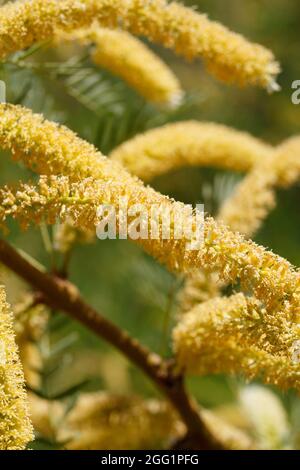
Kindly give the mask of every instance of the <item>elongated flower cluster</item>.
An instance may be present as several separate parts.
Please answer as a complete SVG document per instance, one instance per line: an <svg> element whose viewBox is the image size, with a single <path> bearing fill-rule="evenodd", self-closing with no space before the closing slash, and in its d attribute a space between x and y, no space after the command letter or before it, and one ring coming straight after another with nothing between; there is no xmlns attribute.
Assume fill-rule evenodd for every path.
<svg viewBox="0 0 300 470"><path fill-rule="evenodd" d="M210 71L219 78L226 81L263 86L271 90L277 89L275 78L279 71L279 66L275 61L272 53L260 45L250 43L240 35L231 32L220 24L210 21L206 16L202 15L175 2L170 3L165 0L154 0L150 2L143 0L46 0L25 0L6 5L0 9L0 57L4 58L11 53L27 47L38 41L53 39L57 30L70 31L83 27L90 26L96 19L102 27L115 27L121 23L122 28L135 34L145 36L152 41L159 43L190 59L202 57Z"/></svg>
<svg viewBox="0 0 300 470"><path fill-rule="evenodd" d="M167 448L174 441L184 433L184 426L175 414L167 404L154 399L145 401L137 397L124 397L102 392L81 394L75 405L70 411L61 402L42 399L33 394L30 395L30 403L33 422L36 430L45 438L53 438L67 449L74 450L118 450L160 448Z"/></svg>
<svg viewBox="0 0 300 470"><path fill-rule="evenodd" d="M196 307L186 314L173 332L174 343L179 363L188 372L201 374L218 373L243 374L248 378L260 377L267 383L275 384L283 388L293 387L300 391L300 363L295 358L293 349L300 336L300 330L299 323L288 320L284 314L272 315L260 308L259 304L251 299L246 299L241 293L229 298L215 298Z"/></svg>
<svg viewBox="0 0 300 470"><path fill-rule="evenodd" d="M116 30L105 28L93 27L88 29L80 30L70 34L61 34L57 37L59 43L66 40L77 40L84 45L92 43L94 46L92 50L91 57L95 64L105 68L125 80L134 89L148 100L155 103L165 105L172 107L179 104L183 96L183 92L177 78L166 64L141 41L125 31Z"/></svg>
<svg viewBox="0 0 300 470"><path fill-rule="evenodd" d="M24 449L33 437L26 400L26 396L24 388L24 380L22 368L18 358L17 349L15 342L12 321L12 317L7 304L4 290L1 286L0 291L0 417L0 450L13 450Z"/></svg>
<svg viewBox="0 0 300 470"><path fill-rule="evenodd" d="M120 162L133 174L148 182L154 177L183 166L209 166L245 172L250 170L258 162L270 158L273 153L272 147L244 132L240 132L219 124L205 123L193 121L189 121L172 124L168 124L160 128L148 131L122 144L111 153L111 158Z"/></svg>
<svg viewBox="0 0 300 470"><path fill-rule="evenodd" d="M239 280L244 291L252 290L268 310L274 314L274 310L285 310L285 315L296 321L299 316L299 274L293 271L288 262L251 242L245 241L241 235L230 232L226 227L219 225L211 218L207 218L205 222L205 239L203 247L197 251L187 250L186 245L187 239L177 240L173 238L166 240L143 239L139 240L146 250L163 262L167 263L171 269L183 270L190 269L198 265L203 266L208 270L218 271L220 277L229 282ZM100 204L118 206L120 194L135 202L135 190L131 187L125 191L122 183L107 182L103 183L90 177L79 182L69 183L68 177L41 177L38 188L28 185L21 186L19 190L13 191L6 188L0 192L1 212L0 219L3 223L8 215L15 217L25 229L32 222L38 224L44 219L49 223L55 223L58 218L65 220L71 219L76 227L93 228L100 222L101 218L97 210ZM172 203L163 197L162 203ZM183 209L185 205L178 205Z"/></svg>
<svg viewBox="0 0 300 470"><path fill-rule="evenodd" d="M83 141L67 129L44 120L41 116L33 114L23 108L10 105L0 105L0 145L4 148L11 150L16 157L32 168L48 175L65 174L74 182L92 175L94 179L90 192L98 190L98 183L105 196L101 202L111 204L118 208L120 204L120 197L126 196L129 205L142 204L149 208L153 203L165 207L178 207L183 211L185 206L174 202L150 188L143 185L141 181L131 176L120 166L104 157L91 145ZM299 314L300 276L287 261L281 258L250 241L246 241L242 235L231 232L224 226L211 219L207 217L204 228L204 245L198 250L188 250L186 237L179 240L175 239L174 233L170 233L170 239L147 239L139 241L146 250L160 261L168 265L171 270L187 271L202 266L212 272L216 272L227 282L240 281L243 288L252 292L270 309L287 311L296 318ZM9 200L3 204L5 211L14 207ZM51 209L50 214L54 219L55 212L60 214L60 208ZM79 223L84 223L81 217ZM15 200L21 199L18 195ZM65 203L65 199L59 203Z"/></svg>
<svg viewBox="0 0 300 470"><path fill-rule="evenodd" d="M275 192L277 187L281 187L285 188L290 186L300 179L300 137L293 137L285 142L274 150L272 158L257 165L239 185L231 197L226 201L219 214L219 219L223 221L230 226L233 230L237 230L249 236L254 234L275 204Z"/></svg>

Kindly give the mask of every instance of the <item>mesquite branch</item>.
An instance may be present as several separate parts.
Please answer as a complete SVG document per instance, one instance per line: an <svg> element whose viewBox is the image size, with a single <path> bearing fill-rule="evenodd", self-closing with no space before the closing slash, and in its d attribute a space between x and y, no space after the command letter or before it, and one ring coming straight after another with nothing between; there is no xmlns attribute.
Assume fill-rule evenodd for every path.
<svg viewBox="0 0 300 470"><path fill-rule="evenodd" d="M223 447L215 439L207 429L201 417L201 413L193 399L189 397L184 385L184 377L180 374L176 373L173 362L165 360L142 345L125 331L121 329L103 316L84 301L76 287L72 283L57 276L40 270L32 264L4 240L0 240L0 261L32 286L41 294L44 303L54 308L61 310L87 327L100 337L108 342L119 350L133 363L138 367L158 386L161 391L170 401L178 412L187 429L186 438L182 441L185 446L201 449L214 449Z"/></svg>

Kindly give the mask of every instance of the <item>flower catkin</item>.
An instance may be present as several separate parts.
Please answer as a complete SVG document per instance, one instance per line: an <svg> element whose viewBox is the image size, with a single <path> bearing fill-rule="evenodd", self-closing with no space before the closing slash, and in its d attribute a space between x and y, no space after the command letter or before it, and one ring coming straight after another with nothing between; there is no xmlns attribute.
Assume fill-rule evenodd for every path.
<svg viewBox="0 0 300 470"><path fill-rule="evenodd" d="M275 149L274 149L272 157L256 165L253 169L239 185L232 195L225 203L221 209L218 218L228 224L232 230L237 230L250 237L255 233L269 213L271 209L275 206L276 196L276 190L278 187L287 188L300 179L300 137L297 136L289 139Z"/></svg>
<svg viewBox="0 0 300 470"><path fill-rule="evenodd" d="M244 374L249 380L259 376L267 383L274 384L282 388L294 388L300 391L300 362L294 360L294 347L300 336L300 329L299 322L294 322L281 313L277 315L269 314L253 299L245 298L243 294L237 294L228 298L215 298L197 306L184 316L173 332L174 346L180 366L188 372L199 374L223 373L238 374Z"/></svg>
<svg viewBox="0 0 300 470"><path fill-rule="evenodd" d="M45 400L33 394L30 395L30 403L33 422L36 431L40 433L44 438L53 438L66 449L73 450L117 450L161 448L167 448L171 443L184 434L185 428L169 405L155 399L143 400L138 397L129 397L114 395L104 392L82 393L74 406L69 410L62 402Z"/></svg>
<svg viewBox="0 0 300 470"><path fill-rule="evenodd" d="M114 149L110 156L114 160L119 161L133 174L146 181L179 167L188 166L209 166L244 172L249 171L257 163L270 157L273 152L272 147L244 132L237 131L223 125L217 124L193 121L186 121L173 124L169 124L137 136Z"/></svg>
<svg viewBox="0 0 300 470"><path fill-rule="evenodd" d="M172 107L179 105L183 96L183 92L176 76L164 62L141 41L125 31L102 28L94 26L94 27L67 34L59 34L57 41L60 43L65 41L76 40L84 45L93 44L91 55L92 60L95 64L105 68L120 77L145 98L151 102Z"/></svg>
<svg viewBox="0 0 300 470"><path fill-rule="evenodd" d="M129 206L142 203L146 208L151 208L153 204L165 209L184 211L185 205L173 201L150 188L144 186L142 182L128 173L124 168L106 158L91 145L79 138L71 131L64 127L45 120L39 115L35 115L22 107L10 105L0 105L0 147L11 150L15 158L22 159L24 163L36 171L49 175L66 174L72 183L92 176L92 180L82 183L91 195L95 191L94 202L112 204L117 210L121 206L120 198L126 197ZM174 235L174 226L170 228L170 238L163 239L161 229L157 239L153 238L139 240L143 247L153 256L165 264L172 270L185 272L201 266L212 272L217 272L225 282L240 282L243 289L253 292L256 297L265 303L267 309L285 310L295 317L299 315L300 275L286 260L245 239L242 235L229 231L224 225L216 223L212 218L206 218L204 226L204 244L197 250L188 250L187 245L191 240L184 236L178 240ZM94 209L90 211L92 217L86 224L81 216L83 205L67 198L67 202L77 210L79 215L74 214L82 226L95 223ZM14 206L3 192L1 207L5 217L6 212L14 212ZM14 199L20 204L29 197L28 207L34 204L35 198L31 197L29 188L29 195L18 196ZM52 217L60 212L64 198L51 206ZM60 184L59 179L51 182L53 187ZM43 191L47 197L47 183ZM68 184L64 191L69 191ZM71 192L77 188L72 187Z"/></svg>
<svg viewBox="0 0 300 470"><path fill-rule="evenodd" d="M13 450L24 449L28 443L32 440L33 436L31 424L29 418L29 413L27 407L26 396L24 388L24 380L22 368L19 360L13 332L12 317L7 304L4 289L0 286L0 417L0 450Z"/></svg>
<svg viewBox="0 0 300 470"><path fill-rule="evenodd" d="M245 84L258 85L275 91L278 87L275 80L279 70L279 66L271 52L258 44L252 44L240 35L230 31L219 23L210 21L206 16L175 2L170 3L165 0L154 0L150 2L142 0L46 0L25 0L3 6L0 11L0 57L4 58L11 53L27 47L37 41L53 39L57 30L70 31L83 27L90 26L96 19L102 27L116 27L121 23L122 28L131 32L136 35L146 36L150 40L172 49L177 53L189 59L202 57L208 68L215 76L224 81Z"/></svg>

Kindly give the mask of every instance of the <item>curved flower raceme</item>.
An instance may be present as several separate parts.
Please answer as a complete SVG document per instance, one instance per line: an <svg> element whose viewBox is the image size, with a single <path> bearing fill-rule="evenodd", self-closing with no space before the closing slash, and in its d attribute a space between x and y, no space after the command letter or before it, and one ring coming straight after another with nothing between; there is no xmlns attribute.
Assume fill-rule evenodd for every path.
<svg viewBox="0 0 300 470"><path fill-rule="evenodd" d="M288 320L284 314L271 315L266 312L252 299L245 298L243 294L238 294L228 298L219 298L212 299L197 306L184 316L173 332L174 345L179 363L188 372L199 374L218 373L244 374L249 380L259 376L267 383L271 383L283 388L293 387L300 391L300 365L299 360L295 360L294 347L300 336L300 327L299 323Z"/></svg>
<svg viewBox="0 0 300 470"><path fill-rule="evenodd" d="M94 26L94 27L67 34L59 34L56 42L60 43L65 41L76 40L84 45L93 44L94 46L91 53L91 58L95 64L105 68L123 79L133 88L148 100L155 103L172 107L179 105L183 96L183 92L176 76L164 62L141 41L125 31L115 30L107 28L102 28Z"/></svg>
<svg viewBox="0 0 300 470"><path fill-rule="evenodd" d="M270 160L262 162L255 167L239 185L232 195L224 204L219 214L219 219L223 221L230 226L233 230L237 230L248 236L252 236L275 205L275 194L276 188L281 187L285 188L290 186L300 179L300 137L294 137L286 141L275 150L273 156Z"/></svg>
<svg viewBox="0 0 300 470"><path fill-rule="evenodd" d="M33 434L28 411L24 386L24 378L22 368L19 361L12 323L12 317L7 304L4 289L0 286L0 417L0 450L13 450L24 449L29 442L33 439Z"/></svg>
<svg viewBox="0 0 300 470"><path fill-rule="evenodd" d="M120 162L133 174L145 181L148 181L157 176L182 166L210 166L244 172L249 171L258 161L270 158L273 153L273 148L245 132L236 131L223 125L217 124L193 121L186 121L173 124L169 124L137 136L114 149L111 154L111 158Z"/></svg>
<svg viewBox="0 0 300 470"><path fill-rule="evenodd" d="M0 147L11 150L15 158L22 159L25 164L41 173L52 175L66 174L72 181L79 181L86 177L93 176L92 188L99 189L108 195L100 202L108 202L118 208L122 197L127 197L128 205L143 204L147 207L154 205L184 212L185 205L173 201L150 188L144 186L142 182L128 173L122 167L106 158L91 145L79 138L71 131L64 127L45 120L39 115L35 115L21 107L10 105L0 105ZM147 251L171 269L185 271L202 266L213 272L217 272L226 282L235 282L239 280L244 289L249 289L271 309L285 309L295 316L299 315L300 276L287 261L281 258L250 241L246 241L242 235L231 232L224 226L211 219L207 217L204 228L204 244L197 250L189 250L186 245L191 241L184 237L177 239L174 235L174 225L171 229L169 239L163 239L161 230L158 239L150 238L139 241Z"/></svg>
<svg viewBox="0 0 300 470"><path fill-rule="evenodd" d="M279 70L279 66L270 51L259 45L251 43L241 36L230 31L218 23L210 21L206 16L177 3L164 0L147 1L143 0L46 0L24 0L3 6L0 10L0 57L4 58L9 54L25 48L37 41L53 39L57 30L70 31L80 28L90 26L96 19L102 27L116 27L121 23L122 28L135 34L145 36L152 41L172 49L177 53L189 59L202 57L210 71L221 80L243 84L258 85L273 90L279 89L275 80Z"/></svg>

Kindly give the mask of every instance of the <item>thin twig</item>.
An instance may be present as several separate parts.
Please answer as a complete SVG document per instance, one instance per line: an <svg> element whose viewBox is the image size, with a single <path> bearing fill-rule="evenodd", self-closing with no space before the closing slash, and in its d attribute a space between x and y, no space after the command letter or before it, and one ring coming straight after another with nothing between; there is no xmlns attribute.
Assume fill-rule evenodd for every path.
<svg viewBox="0 0 300 470"><path fill-rule="evenodd" d="M164 360L157 354L149 350L126 332L104 317L84 301L76 287L71 283L54 275L41 271L4 240L0 240L0 261L32 286L43 295L44 303L53 308L57 308L80 322L120 351L146 374L159 388L170 401L178 412L187 429L187 438L182 442L188 442L189 448L200 449L218 449L222 447L207 429L202 419L195 401L188 396L182 375L175 372L174 363L169 360Z"/></svg>

